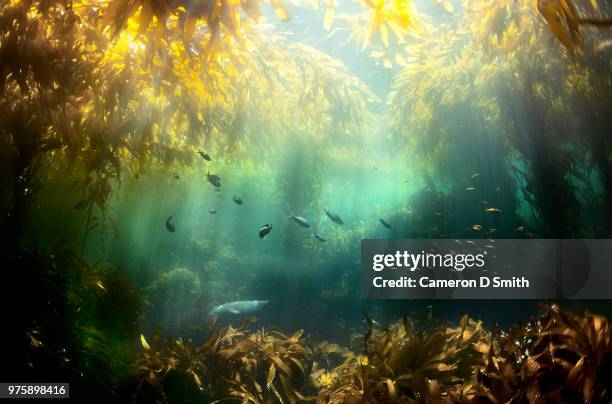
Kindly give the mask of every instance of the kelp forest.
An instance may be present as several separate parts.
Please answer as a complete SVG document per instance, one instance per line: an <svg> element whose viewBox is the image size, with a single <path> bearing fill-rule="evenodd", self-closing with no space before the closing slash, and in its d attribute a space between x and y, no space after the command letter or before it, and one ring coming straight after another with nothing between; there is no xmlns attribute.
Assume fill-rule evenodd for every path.
<svg viewBox="0 0 612 404"><path fill-rule="evenodd" d="M562 403L608 403L612 401L612 300L363 300L360 287L360 241L366 239L602 239L612 237L612 3L597 0L0 0L0 265L2 269L4 382L70 382L70 400L85 403Z"/></svg>

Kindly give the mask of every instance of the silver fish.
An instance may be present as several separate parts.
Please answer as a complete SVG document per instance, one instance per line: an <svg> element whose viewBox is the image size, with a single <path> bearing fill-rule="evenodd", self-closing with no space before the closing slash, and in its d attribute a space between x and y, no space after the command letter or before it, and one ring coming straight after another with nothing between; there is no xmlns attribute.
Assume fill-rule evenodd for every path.
<svg viewBox="0 0 612 404"><path fill-rule="evenodd" d="M208 212L210 214L215 214L217 213L216 209L209 209Z"/></svg>
<svg viewBox="0 0 612 404"><path fill-rule="evenodd" d="M297 223L301 226L306 228L310 227L310 225L308 221L304 218L300 216L297 216L292 213L289 217L291 218Z"/></svg>
<svg viewBox="0 0 612 404"><path fill-rule="evenodd" d="M334 222L340 225L343 225L343 222L339 216L339 215L326 209L324 209L325 212L330 219Z"/></svg>
<svg viewBox="0 0 612 404"><path fill-rule="evenodd" d="M269 300L251 300L247 301L237 301L225 303L217 306L212 309L209 314L214 315L227 314L240 315L252 313L261 309L261 308L269 303Z"/></svg>
<svg viewBox="0 0 612 404"><path fill-rule="evenodd" d="M243 205L243 202L241 198L237 196L233 196L232 200L237 204L239 205Z"/></svg>

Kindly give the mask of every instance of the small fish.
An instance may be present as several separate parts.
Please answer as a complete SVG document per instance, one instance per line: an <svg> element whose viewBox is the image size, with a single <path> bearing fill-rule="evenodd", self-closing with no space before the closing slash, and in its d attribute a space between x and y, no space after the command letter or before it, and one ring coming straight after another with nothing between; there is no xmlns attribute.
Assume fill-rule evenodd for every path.
<svg viewBox="0 0 612 404"><path fill-rule="evenodd" d="M595 52L598 53L606 50L607 48L612 47L612 38L602 41L598 42L594 49Z"/></svg>
<svg viewBox="0 0 612 404"><path fill-rule="evenodd" d="M480 231L482 228L483 227L479 224L475 224L471 226L471 229L474 231Z"/></svg>
<svg viewBox="0 0 612 404"><path fill-rule="evenodd" d="M525 227L524 226L520 226L514 231L521 232L525 231Z"/></svg>
<svg viewBox="0 0 612 404"><path fill-rule="evenodd" d="M217 213L216 209L209 209L208 212L210 214L215 214Z"/></svg>
<svg viewBox="0 0 612 404"><path fill-rule="evenodd" d="M471 178L475 178L479 176L481 174L477 173L474 173L471 177Z"/></svg>
<svg viewBox="0 0 612 404"><path fill-rule="evenodd" d="M340 225L342 225L344 224L339 215L326 209L324 209L325 212L328 217L334 222Z"/></svg>
<svg viewBox="0 0 612 404"><path fill-rule="evenodd" d="M306 228L310 227L308 220L300 216L297 216L292 213L291 213L289 217L291 218L297 223L301 226Z"/></svg>
<svg viewBox="0 0 612 404"><path fill-rule="evenodd" d="M219 187L221 187L221 178L217 175L208 173L207 176L207 180L214 186L218 188Z"/></svg>
<svg viewBox="0 0 612 404"><path fill-rule="evenodd" d="M237 204L239 205L243 205L243 202L241 198L237 196L233 196L232 200Z"/></svg>
<svg viewBox="0 0 612 404"><path fill-rule="evenodd" d="M259 237L263 239L264 238L270 233L273 227L272 228L272 224L267 224L263 226L262 226L259 231Z"/></svg>
<svg viewBox="0 0 612 404"><path fill-rule="evenodd" d="M326 242L326 239L322 236L316 233L313 233L314 238L315 238L320 241L322 242Z"/></svg>
<svg viewBox="0 0 612 404"><path fill-rule="evenodd" d="M134 176L135 179L140 179L140 175L137 173L135 173Z"/></svg>
<svg viewBox="0 0 612 404"><path fill-rule="evenodd" d="M486 207L485 212L490 213L495 213L499 214L502 213L501 209L497 208L487 208Z"/></svg>
<svg viewBox="0 0 612 404"><path fill-rule="evenodd" d="M269 303L269 300L253 300L249 301L237 301L225 303L217 306L212 309L209 314L212 315L218 315L226 313L235 315L248 314L257 311Z"/></svg>
<svg viewBox="0 0 612 404"><path fill-rule="evenodd" d="M175 227L173 223L171 221L173 217L174 216L169 216L166 221L165 225L167 230L172 233L175 232Z"/></svg>
<svg viewBox="0 0 612 404"><path fill-rule="evenodd" d="M173 175L175 179L180 179L180 174L178 172L174 172Z"/></svg>
<svg viewBox="0 0 612 404"><path fill-rule="evenodd" d="M86 207L88 204L89 203L87 199L83 199L74 205L74 209L76 210L80 210Z"/></svg>
<svg viewBox="0 0 612 404"><path fill-rule="evenodd" d="M203 159L207 161L211 161L210 155L201 150L199 150L198 153Z"/></svg>
<svg viewBox="0 0 612 404"><path fill-rule="evenodd" d="M474 187L467 187L465 190L465 191L470 192L476 191L476 188Z"/></svg>
<svg viewBox="0 0 612 404"><path fill-rule="evenodd" d="M387 228L392 228L392 227L389 223L384 220L385 219L380 218L379 220L382 225Z"/></svg>

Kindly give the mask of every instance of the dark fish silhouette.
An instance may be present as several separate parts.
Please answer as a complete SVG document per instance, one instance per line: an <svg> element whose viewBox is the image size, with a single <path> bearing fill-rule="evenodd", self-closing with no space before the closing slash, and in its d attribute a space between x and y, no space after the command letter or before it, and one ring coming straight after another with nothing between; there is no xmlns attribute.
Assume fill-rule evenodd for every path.
<svg viewBox="0 0 612 404"><path fill-rule="evenodd" d="M173 223L171 223L173 216L169 216L166 221L165 226L166 224L166 229L170 232L175 232L175 227Z"/></svg>
<svg viewBox="0 0 612 404"><path fill-rule="evenodd" d="M387 222L383 219L382 218L380 219L379 220L384 227L388 228L392 228L392 226Z"/></svg>
<svg viewBox="0 0 612 404"><path fill-rule="evenodd" d="M343 225L343 222L339 216L339 215L326 209L324 209L325 212L328 217L334 222L340 225Z"/></svg>
<svg viewBox="0 0 612 404"><path fill-rule="evenodd" d="M234 196L232 199L235 203L239 205L243 205L243 202L241 198L237 196Z"/></svg>
<svg viewBox="0 0 612 404"><path fill-rule="evenodd" d="M217 187L221 187L221 178L217 175L208 173L207 175L207 179L213 186Z"/></svg>
<svg viewBox="0 0 612 404"><path fill-rule="evenodd" d="M211 157L206 153L200 150L199 152L198 150L198 152L203 159L207 161L211 161Z"/></svg>
<svg viewBox="0 0 612 404"><path fill-rule="evenodd" d="M263 238L271 232L272 228L272 224L267 224L263 226L262 226L259 231L259 237L262 238Z"/></svg>
<svg viewBox="0 0 612 404"><path fill-rule="evenodd" d="M86 207L88 204L89 203L88 200L84 199L74 205L74 209L76 210L80 210Z"/></svg>
<svg viewBox="0 0 612 404"><path fill-rule="evenodd" d="M316 233L313 233L314 238L315 238L320 241L322 242L326 242L326 239L322 236Z"/></svg>
<svg viewBox="0 0 612 404"><path fill-rule="evenodd" d="M179 179L180 178L180 174L178 172L174 172L173 175L175 179Z"/></svg>
<svg viewBox="0 0 612 404"><path fill-rule="evenodd" d="M208 212L210 214L215 214L218 212L214 209L209 209Z"/></svg>

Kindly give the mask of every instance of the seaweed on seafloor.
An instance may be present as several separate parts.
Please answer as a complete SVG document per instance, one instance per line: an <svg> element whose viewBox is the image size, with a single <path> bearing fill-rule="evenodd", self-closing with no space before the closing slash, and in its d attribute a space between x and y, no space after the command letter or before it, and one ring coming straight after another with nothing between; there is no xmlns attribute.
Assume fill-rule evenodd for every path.
<svg viewBox="0 0 612 404"><path fill-rule="evenodd" d="M370 327L364 338L364 356L343 355L348 358L343 364L329 372L331 383L319 392L318 403L336 403L377 402L387 403L451 401L460 385L486 363L486 357L491 345L491 333L484 330L480 322L475 322L464 316L459 327L446 327L428 331L416 331L407 317L387 328L374 328L375 323L369 319Z"/></svg>
<svg viewBox="0 0 612 404"><path fill-rule="evenodd" d="M489 403L561 403L565 402L608 403L612 398L612 334L606 318L590 314L576 315L551 305L539 320L532 320L512 328L506 332L490 332L484 329L481 322L472 320L466 315L461 318L458 327L447 326L426 331L416 331L407 317L387 328L381 327L366 316L370 327L364 338L364 355L357 355L345 348L325 342L316 346L311 383L318 389L317 404L442 402ZM328 356L334 356L338 366L329 360Z"/></svg>
<svg viewBox="0 0 612 404"><path fill-rule="evenodd" d="M586 313L581 316L563 310L557 305L545 306L546 312L539 320L533 320L513 328L507 333L500 335L500 351L498 365L490 366L478 376L480 391L474 395L486 399L485 402L503 402L558 403L573 402L596 403L609 403L612 399L612 331L606 318Z"/></svg>
<svg viewBox="0 0 612 404"><path fill-rule="evenodd" d="M290 336L279 331L262 329L254 331L247 329L254 319L248 319L235 329L231 324L217 331L215 318L212 323L210 337L200 346L192 342L168 338L164 345L160 345L160 333L158 329L149 342L141 335L143 351L134 368L134 372L124 385L121 402L183 402L220 402L230 401L248 403L293 403L307 398L299 392L309 379L312 353L301 341L302 329Z"/></svg>

